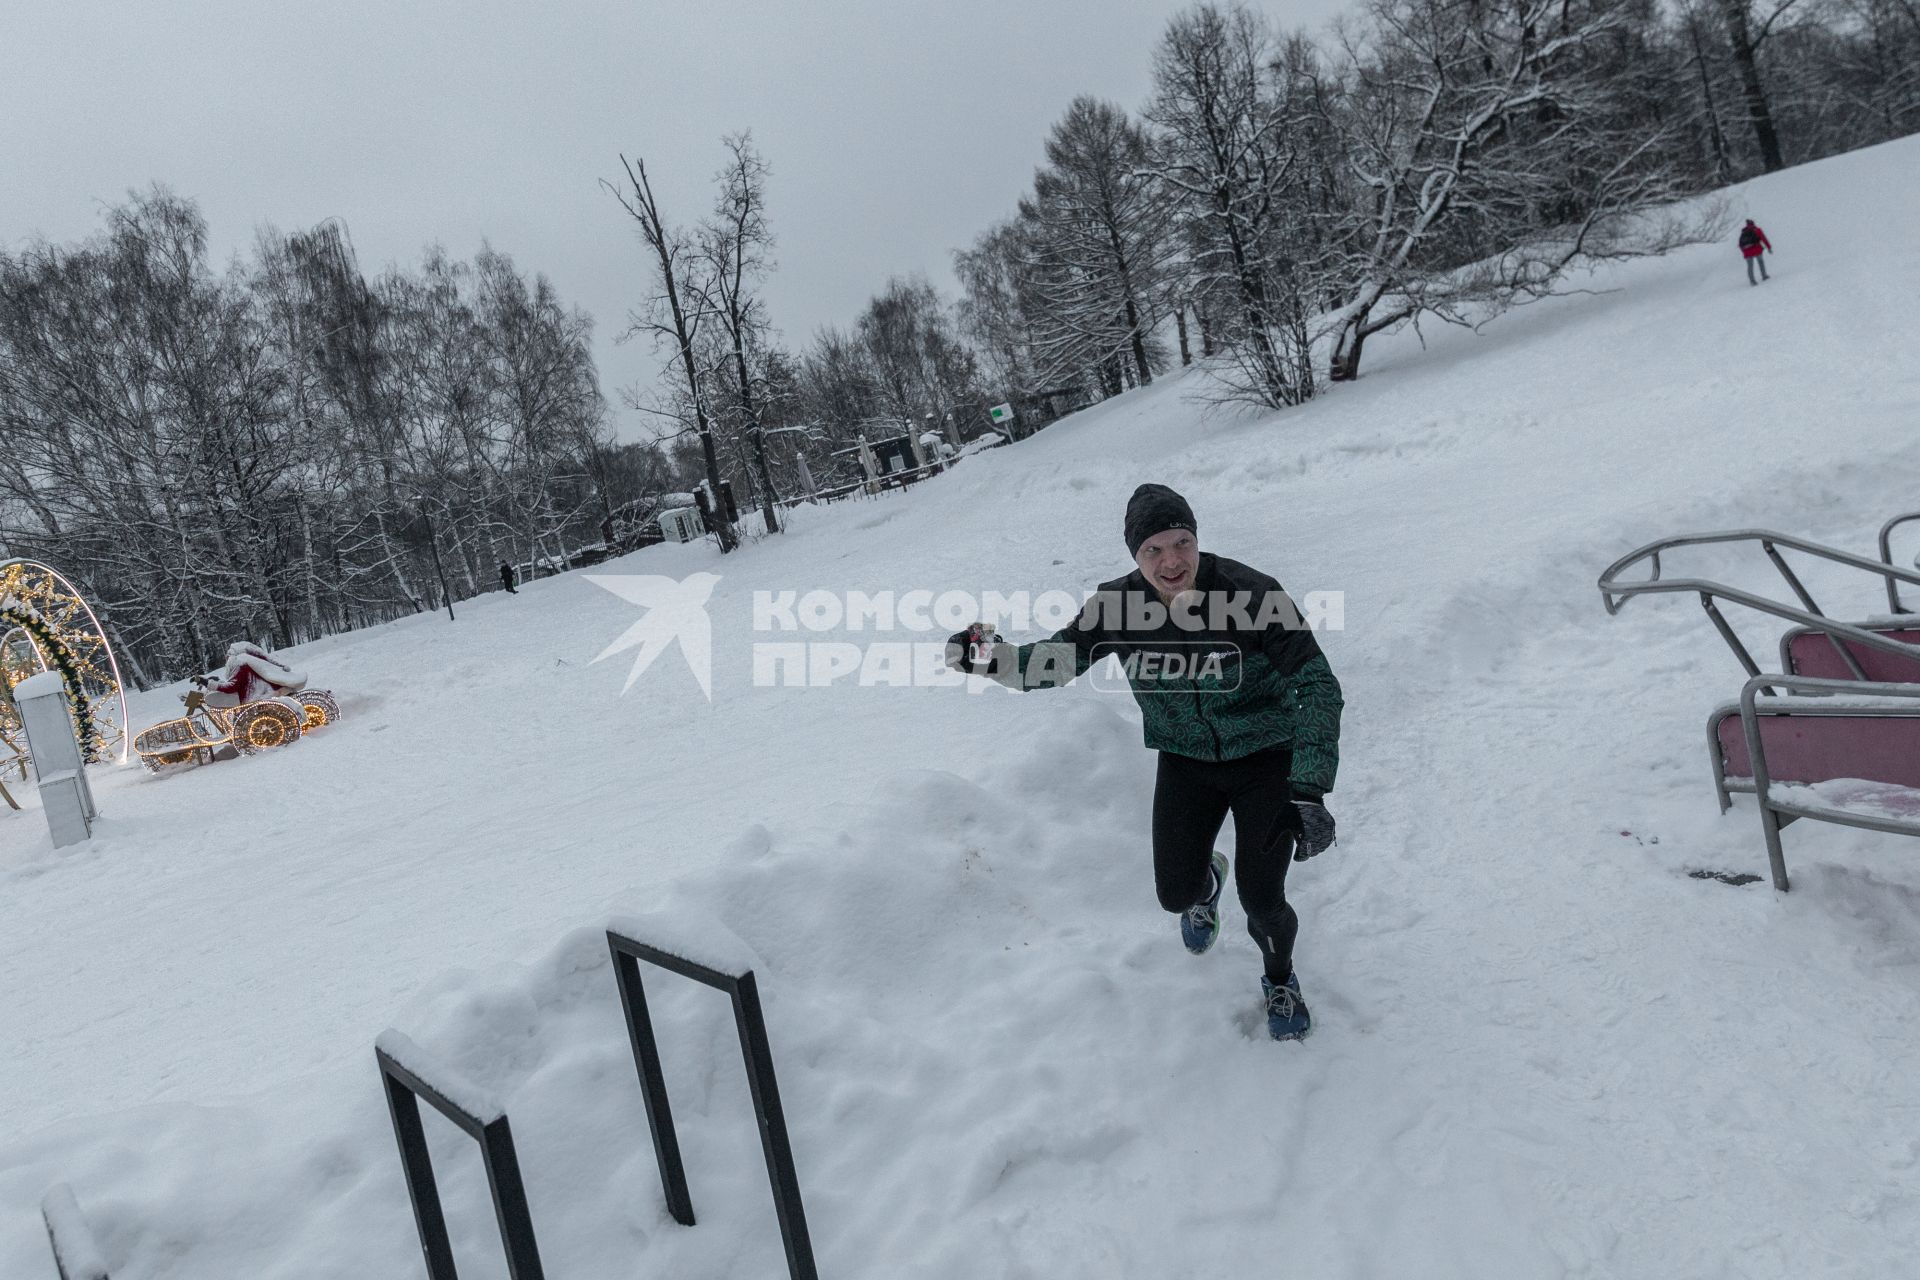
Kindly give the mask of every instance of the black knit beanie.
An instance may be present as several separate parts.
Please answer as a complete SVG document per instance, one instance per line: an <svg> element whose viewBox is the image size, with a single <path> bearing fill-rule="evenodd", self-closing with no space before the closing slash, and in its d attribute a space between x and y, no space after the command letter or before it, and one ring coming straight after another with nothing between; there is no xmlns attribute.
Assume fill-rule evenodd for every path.
<svg viewBox="0 0 1920 1280"><path fill-rule="evenodd" d="M1136 489L1127 504L1124 526L1124 535L1130 555L1137 555L1139 548L1145 541L1159 533L1173 529L1181 529L1197 532L1197 525L1191 507L1181 495L1166 486L1155 484L1143 484Z"/></svg>

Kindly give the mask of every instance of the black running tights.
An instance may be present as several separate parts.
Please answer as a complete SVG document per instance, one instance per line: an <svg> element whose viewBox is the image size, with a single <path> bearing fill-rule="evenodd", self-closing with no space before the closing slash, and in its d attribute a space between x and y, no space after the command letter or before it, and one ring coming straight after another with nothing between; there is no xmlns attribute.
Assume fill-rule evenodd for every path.
<svg viewBox="0 0 1920 1280"><path fill-rule="evenodd" d="M1156 888L1161 906L1169 912L1182 912L1207 896L1209 856L1229 811L1236 822L1233 875L1251 935L1260 948L1267 976L1277 983L1289 977L1299 921L1283 890L1299 823L1289 784L1291 752L1278 747L1228 762L1206 762L1166 752L1160 753L1153 811L1153 845Z"/></svg>

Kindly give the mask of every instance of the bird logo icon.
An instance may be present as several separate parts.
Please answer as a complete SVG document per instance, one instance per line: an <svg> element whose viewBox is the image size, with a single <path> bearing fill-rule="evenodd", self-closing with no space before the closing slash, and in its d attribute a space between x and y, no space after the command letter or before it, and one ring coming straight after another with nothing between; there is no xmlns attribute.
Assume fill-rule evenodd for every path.
<svg viewBox="0 0 1920 1280"><path fill-rule="evenodd" d="M589 582L647 611L592 660L593 664L637 646L638 650L621 691L623 696L646 670L676 641L705 697L711 702L711 623L705 607L721 575L699 572L680 580L658 575L585 575Z"/></svg>

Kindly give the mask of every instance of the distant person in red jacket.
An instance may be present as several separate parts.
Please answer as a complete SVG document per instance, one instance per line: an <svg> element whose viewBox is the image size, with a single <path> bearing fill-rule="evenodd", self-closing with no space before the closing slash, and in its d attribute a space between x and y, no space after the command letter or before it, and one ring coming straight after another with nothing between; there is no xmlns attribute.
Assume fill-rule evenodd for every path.
<svg viewBox="0 0 1920 1280"><path fill-rule="evenodd" d="M1763 254L1771 251L1771 246L1764 232L1752 219L1748 219L1738 236L1738 243L1745 261L1750 287L1769 279ZM1759 279L1755 278L1755 266L1758 265Z"/></svg>

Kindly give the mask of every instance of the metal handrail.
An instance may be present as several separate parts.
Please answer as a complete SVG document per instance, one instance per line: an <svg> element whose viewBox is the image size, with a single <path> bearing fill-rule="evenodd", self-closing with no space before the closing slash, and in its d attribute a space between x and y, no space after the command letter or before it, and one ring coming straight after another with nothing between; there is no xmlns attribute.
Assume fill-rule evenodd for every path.
<svg viewBox="0 0 1920 1280"><path fill-rule="evenodd" d="M1872 649L1920 661L1920 645L1903 643L1854 624L1835 621L1825 614L1779 552L1782 547L1878 575L1886 581L1891 594L1897 581L1920 586L1920 571L1907 570L1821 544L1769 530L1745 529L1672 536L1646 545L1618 559L1603 572L1598 583L1608 614L1615 614L1624 601L1638 595L1677 592L1698 594L1705 611L1750 678L1762 675L1760 668L1726 621L1715 601L1726 600L1768 615L1800 623L1828 635L1856 680L1868 679L1855 657L1840 641L1844 639ZM1804 607L1795 607L1743 589L1702 578L1662 578L1661 553L1678 547L1757 541ZM1651 573L1648 578L1622 582L1618 575L1640 561L1650 561Z"/></svg>
<svg viewBox="0 0 1920 1280"><path fill-rule="evenodd" d="M1903 524L1920 521L1920 511L1895 516L1885 523L1879 531L1878 542L1881 560L1887 567L1892 567L1891 537L1893 530ZM1900 602L1896 582L1893 578L1887 578L1886 585L1890 609L1895 613L1911 612Z"/></svg>

